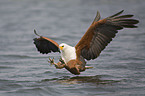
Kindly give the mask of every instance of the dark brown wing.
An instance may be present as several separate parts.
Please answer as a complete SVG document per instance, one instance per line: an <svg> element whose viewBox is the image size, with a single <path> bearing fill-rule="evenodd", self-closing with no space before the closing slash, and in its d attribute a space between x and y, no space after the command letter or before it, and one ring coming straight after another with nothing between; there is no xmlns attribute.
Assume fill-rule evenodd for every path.
<svg viewBox="0 0 145 96"><path fill-rule="evenodd" d="M120 15L123 11L123 10L121 11L116 14L104 19L98 21L93 23L92 24L88 29L87 31L75 47L76 48L77 58L81 58L79 57L81 56L86 59L89 60L97 58L103 49L107 46L109 42L113 40L111 39L114 38L119 29L120 30L124 28L136 28L135 24L136 24L140 21L133 19L130 18L134 16L132 15L121 15L120 17Z"/></svg>
<svg viewBox="0 0 145 96"><path fill-rule="evenodd" d="M48 38L41 36L38 38L34 38L33 41L34 39L34 43L38 51L43 54L47 54L53 52L60 52L58 43L57 43L54 41ZM37 35L38 35L35 30L34 29L34 33Z"/></svg>

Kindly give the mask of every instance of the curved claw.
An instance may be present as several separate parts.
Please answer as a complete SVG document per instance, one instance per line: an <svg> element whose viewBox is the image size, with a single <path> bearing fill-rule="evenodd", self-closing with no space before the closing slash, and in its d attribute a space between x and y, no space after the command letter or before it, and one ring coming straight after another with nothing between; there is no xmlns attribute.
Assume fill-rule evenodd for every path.
<svg viewBox="0 0 145 96"><path fill-rule="evenodd" d="M48 63L51 63L49 64L54 65L54 56L53 59L49 58Z"/></svg>
<svg viewBox="0 0 145 96"><path fill-rule="evenodd" d="M61 58L58 60L63 64L65 64L64 60Z"/></svg>

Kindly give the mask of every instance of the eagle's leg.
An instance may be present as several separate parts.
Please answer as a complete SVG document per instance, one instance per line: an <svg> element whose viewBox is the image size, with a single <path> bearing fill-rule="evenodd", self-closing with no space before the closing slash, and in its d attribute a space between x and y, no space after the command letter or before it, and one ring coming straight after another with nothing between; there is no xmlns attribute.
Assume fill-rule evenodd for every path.
<svg viewBox="0 0 145 96"><path fill-rule="evenodd" d="M59 59L60 62L56 63L54 61L54 57L52 60L50 57L48 62L52 65L56 65L54 66L58 69L61 69L65 67L66 63L65 65L64 61L61 60L63 59Z"/></svg>

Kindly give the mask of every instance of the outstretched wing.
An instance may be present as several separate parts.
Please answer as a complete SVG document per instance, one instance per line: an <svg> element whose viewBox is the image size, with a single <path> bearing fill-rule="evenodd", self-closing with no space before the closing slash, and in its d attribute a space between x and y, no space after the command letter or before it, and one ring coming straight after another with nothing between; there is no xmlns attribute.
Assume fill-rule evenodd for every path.
<svg viewBox="0 0 145 96"><path fill-rule="evenodd" d="M34 38L33 41L34 39L34 43L38 51L43 54L47 54L53 52L60 52L58 43L56 42L51 39L41 36L38 38ZM39 36L36 32L34 29L34 33Z"/></svg>
<svg viewBox="0 0 145 96"><path fill-rule="evenodd" d="M121 11L116 14L104 19L100 20L96 22L95 21L97 20L94 20L92 24L88 29L87 31L75 47L76 49L76 53L78 58L82 57L81 56L86 59L89 60L97 58L103 49L107 46L109 42L113 40L111 39L114 38L119 29L120 30L124 28L136 28L135 24L136 24L140 21L133 19L130 18L134 16L132 15L121 15L120 17L120 14L125 10L123 10Z"/></svg>

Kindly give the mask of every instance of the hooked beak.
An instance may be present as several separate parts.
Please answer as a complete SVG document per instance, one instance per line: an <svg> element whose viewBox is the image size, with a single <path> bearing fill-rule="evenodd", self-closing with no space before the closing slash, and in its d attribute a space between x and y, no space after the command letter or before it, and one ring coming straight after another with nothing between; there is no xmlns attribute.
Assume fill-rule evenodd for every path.
<svg viewBox="0 0 145 96"><path fill-rule="evenodd" d="M63 47L61 46L58 48L61 50L63 50Z"/></svg>

